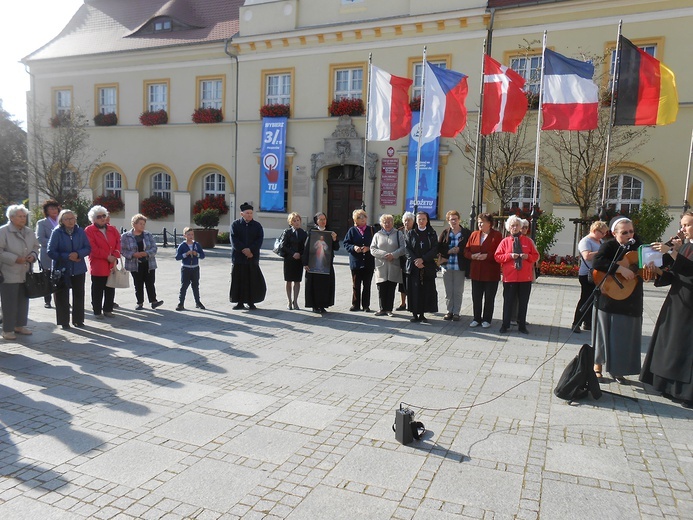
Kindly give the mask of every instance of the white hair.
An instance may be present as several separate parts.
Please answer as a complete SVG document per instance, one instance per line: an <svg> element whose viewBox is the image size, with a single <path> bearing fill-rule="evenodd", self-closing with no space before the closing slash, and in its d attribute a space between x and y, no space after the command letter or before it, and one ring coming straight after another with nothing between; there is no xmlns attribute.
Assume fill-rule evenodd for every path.
<svg viewBox="0 0 693 520"><path fill-rule="evenodd" d="M108 211L105 207L98 205L96 205L91 208L88 213L88 218L91 223L94 223L98 215L103 215L107 216L109 215Z"/></svg>
<svg viewBox="0 0 693 520"><path fill-rule="evenodd" d="M27 208L22 204L18 204L16 205L12 205L8 206L6 212L6 216L8 220L15 216L18 212L23 212L27 217L29 214L29 212Z"/></svg>
<svg viewBox="0 0 693 520"><path fill-rule="evenodd" d="M505 223L505 227L507 231L510 231L510 227L512 224L516 224L520 225L521 228L522 226L522 219L516 215L512 215L507 218L507 219Z"/></svg>

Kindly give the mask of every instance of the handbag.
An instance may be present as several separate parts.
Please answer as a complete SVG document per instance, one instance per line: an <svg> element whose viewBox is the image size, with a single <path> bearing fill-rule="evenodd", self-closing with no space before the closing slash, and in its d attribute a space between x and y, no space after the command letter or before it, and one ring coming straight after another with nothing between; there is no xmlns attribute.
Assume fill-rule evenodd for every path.
<svg viewBox="0 0 693 520"><path fill-rule="evenodd" d="M105 286L112 288L129 288L129 279L128 272L124 268L122 264L122 260L120 258L116 262L109 275Z"/></svg>
<svg viewBox="0 0 693 520"><path fill-rule="evenodd" d="M275 240L273 248L273 253L283 258L286 254L283 249L284 245L285 238L287 230L285 229L280 236Z"/></svg>
<svg viewBox="0 0 693 520"><path fill-rule="evenodd" d="M31 299L48 296L55 291L55 287L52 281L51 272L43 270L41 263L37 255L37 261L41 270L38 272L33 272L33 264L30 264L30 269L26 274L24 285L27 297Z"/></svg>

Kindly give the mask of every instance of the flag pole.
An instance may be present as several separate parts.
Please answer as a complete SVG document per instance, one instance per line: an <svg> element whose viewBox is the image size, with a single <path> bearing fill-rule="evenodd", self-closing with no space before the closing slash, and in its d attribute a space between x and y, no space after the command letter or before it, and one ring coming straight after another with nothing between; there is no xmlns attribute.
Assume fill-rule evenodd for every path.
<svg viewBox="0 0 693 520"><path fill-rule="evenodd" d="M537 193L538 189L539 163L541 131L542 119L543 97L543 91L545 64L545 54L547 38L547 31L544 31L542 43L542 62L540 78L539 93L539 100L537 118L536 145L535 156L535 162L533 188L531 218L531 235L533 240L536 239L536 234L538 215Z"/></svg>
<svg viewBox="0 0 693 520"><path fill-rule="evenodd" d="M684 200L683 213L686 213L690 208L688 198L689 186L691 170L691 160L693 157L693 132L692 130L691 139L691 143L689 153L687 173L686 178L686 182L684 192Z"/></svg>
<svg viewBox="0 0 693 520"><path fill-rule="evenodd" d="M368 64L368 75L366 103L366 118L365 129L364 146L363 165L362 198L361 208L364 212L366 209L366 205L365 203L367 190L366 185L368 173L367 173L368 141L370 107L371 80L372 76L372 53L369 53ZM372 222L372 216L366 221Z"/></svg>
<svg viewBox="0 0 693 520"><path fill-rule="evenodd" d="M481 212L481 208L483 192L483 188L481 184L481 180L479 180L478 190L480 195L477 199L478 203L478 212L474 202L477 195L477 185L479 165L479 147L481 138L482 120L484 98L483 93L485 74L485 66L484 68L486 49L486 39L484 39L482 46L481 78L480 83L479 111L478 115L474 163L473 184L471 192L470 229L476 229L475 222L477 214ZM480 167L483 171L483 166Z"/></svg>
<svg viewBox="0 0 693 520"><path fill-rule="evenodd" d="M615 94L617 90L618 78L618 72L620 68L621 40L622 20L619 20L617 35L617 41L613 72L612 77L610 111L605 153L601 205L599 212L599 219L605 222L608 216L606 208L607 186L607 176L610 153L610 146L615 115L616 99Z"/></svg>
<svg viewBox="0 0 693 520"><path fill-rule="evenodd" d="M424 111L425 105L424 101L425 95L426 60L426 45L423 49L422 72L422 80L420 106L420 117L417 141L417 153L415 171L414 212L415 216L418 211L419 191L420 162L422 139L423 131Z"/></svg>

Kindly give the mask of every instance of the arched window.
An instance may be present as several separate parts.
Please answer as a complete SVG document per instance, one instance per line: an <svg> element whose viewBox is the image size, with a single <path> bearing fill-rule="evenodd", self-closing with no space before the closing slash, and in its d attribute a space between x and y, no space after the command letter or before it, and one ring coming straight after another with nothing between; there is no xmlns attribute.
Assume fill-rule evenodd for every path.
<svg viewBox="0 0 693 520"><path fill-rule="evenodd" d="M534 178L527 175L523 175L519 176L516 176L510 179L508 188L509 192L509 204L511 209L519 208L524 211L531 211L533 199L533 190ZM537 202L540 202L541 188L541 182L537 180Z"/></svg>
<svg viewBox="0 0 693 520"><path fill-rule="evenodd" d="M164 172L156 172L152 177L152 196L158 196L166 199L170 201L171 199L171 176Z"/></svg>
<svg viewBox="0 0 693 520"><path fill-rule="evenodd" d="M115 196L122 199L122 178L119 172L113 171L108 171L104 176L104 195L109 196Z"/></svg>
<svg viewBox="0 0 693 520"><path fill-rule="evenodd" d="M204 177L204 185L203 194L204 196L211 195L226 195L226 179L222 174L215 172L209 174Z"/></svg>
<svg viewBox="0 0 693 520"><path fill-rule="evenodd" d="M608 180L607 199L607 207L621 213L629 214L634 210L639 209L643 199L643 182L635 177L625 174L616 175L610 176Z"/></svg>

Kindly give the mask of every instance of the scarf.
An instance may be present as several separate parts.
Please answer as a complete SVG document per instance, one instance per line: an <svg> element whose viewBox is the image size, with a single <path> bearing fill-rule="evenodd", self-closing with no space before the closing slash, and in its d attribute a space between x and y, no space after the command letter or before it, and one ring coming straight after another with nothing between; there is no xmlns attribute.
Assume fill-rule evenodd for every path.
<svg viewBox="0 0 693 520"><path fill-rule="evenodd" d="M521 233L513 235L513 253L517 253L521 255L523 253L522 246L520 241ZM522 265L522 259L523 258L519 257L514 260L516 269L521 271Z"/></svg>
<svg viewBox="0 0 693 520"><path fill-rule="evenodd" d="M356 226L358 230L362 237L363 236L364 236L367 225L362 225L364 226Z"/></svg>

